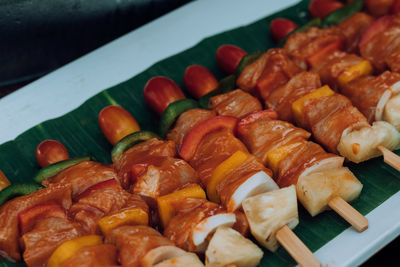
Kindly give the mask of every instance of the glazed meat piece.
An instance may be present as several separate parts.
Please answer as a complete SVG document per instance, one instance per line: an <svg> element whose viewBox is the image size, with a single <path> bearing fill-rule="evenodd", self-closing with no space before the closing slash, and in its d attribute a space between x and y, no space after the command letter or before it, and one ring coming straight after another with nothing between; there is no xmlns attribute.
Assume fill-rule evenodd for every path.
<svg viewBox="0 0 400 267"><path fill-rule="evenodd" d="M365 31L374 20L372 16L362 12L358 12L353 15L349 17L349 18L338 24L338 27L345 38L345 51L352 53L358 53L358 44L362 36Z"/></svg>
<svg viewBox="0 0 400 267"><path fill-rule="evenodd" d="M307 140L311 134L304 130L296 127L287 122L277 120L273 120L269 118L262 118L246 125L246 130L241 132L239 136L249 149L252 154L260 158L265 165L268 153L278 147L287 144L303 140Z"/></svg>
<svg viewBox="0 0 400 267"><path fill-rule="evenodd" d="M393 51L392 51L388 57L386 59L386 64L387 64L389 69L394 72L399 73L400 73L400 47L398 47Z"/></svg>
<svg viewBox="0 0 400 267"><path fill-rule="evenodd" d="M242 151L247 152L247 150L243 143L233 135L230 131L225 129L221 129L210 133L203 137L197 148L195 154L189 163L196 170L202 184L205 186L209 183L208 182L211 177L213 171L218 165L229 157L238 150Z"/></svg>
<svg viewBox="0 0 400 267"><path fill-rule="evenodd" d="M366 42L362 43L360 46L360 50L361 56L371 61L371 62L379 73L383 71L388 68L388 61L390 64L389 68L393 71L399 71L398 67L400 63L394 60L399 58L398 54L400 49L400 15L396 15L389 23L389 26L376 34Z"/></svg>
<svg viewBox="0 0 400 267"><path fill-rule="evenodd" d="M131 190L133 193L153 199L173 192L182 188L186 185L195 183L199 183L199 179L194 169L187 163L183 160L170 157L152 157L140 163L140 173L134 177L134 184Z"/></svg>
<svg viewBox="0 0 400 267"><path fill-rule="evenodd" d="M154 157L174 157L176 154L175 143L171 141L165 141L154 138L149 140L138 144L129 149L122 154L114 163L114 167L117 173L120 182L124 189L128 189L132 183L131 180L131 169L133 165L138 164Z"/></svg>
<svg viewBox="0 0 400 267"><path fill-rule="evenodd" d="M349 98L351 101L364 115L370 123L376 120L376 109L379 101L386 90L391 90L391 86L396 83L400 81L400 74L387 71L378 76L365 76L357 79L349 83L343 85L341 89L341 93Z"/></svg>
<svg viewBox="0 0 400 267"><path fill-rule="evenodd" d="M74 197L78 195L94 184L111 179L117 178L114 169L111 167L97 162L89 161L84 161L65 170L61 172L55 176L49 179L44 180L42 184L47 187L48 185L57 183L70 185L72 188L72 196Z"/></svg>
<svg viewBox="0 0 400 267"><path fill-rule="evenodd" d="M321 29L314 27L312 27L307 30L303 32L296 33L289 36L284 46L290 56L295 62L299 66L305 70L306 70L308 65L307 61L309 57L315 54L323 48L332 43L339 42L344 43L345 38L339 29L334 27Z"/></svg>
<svg viewBox="0 0 400 267"><path fill-rule="evenodd" d="M176 212L176 216L173 217L167 226L164 231L164 235L175 243L175 245L185 250L190 251L196 251L196 247L193 243L192 236L192 231L194 227L204 219L206 218L224 211L223 207L215 203L211 202L204 199L199 199L187 198L181 201L172 203Z"/></svg>
<svg viewBox="0 0 400 267"><path fill-rule="evenodd" d="M240 118L250 114L254 112L262 110L262 106L258 99L250 95L250 94L239 89L227 93L215 96L210 99L211 104L210 108L216 111L218 115L225 115L232 116Z"/></svg>
<svg viewBox="0 0 400 267"><path fill-rule="evenodd" d="M64 209L68 209L71 205L71 189L68 185L56 184L37 191L29 195L19 197L9 201L2 205L0 209L0 256L7 259L11 259L15 261L20 261L20 249L18 243L18 239L20 235L18 227L18 214L22 211L41 203L46 202L53 201L61 205Z"/></svg>
<svg viewBox="0 0 400 267"><path fill-rule="evenodd" d="M78 266L83 267L90 267L94 266L103 267L108 267L117 265L117 250L115 246L110 244L100 244L102 245L89 246L81 249L71 257L67 260L62 263L60 267L74 267Z"/></svg>
<svg viewBox="0 0 400 267"><path fill-rule="evenodd" d="M170 131L167 135L167 140L171 140L175 142L178 150L179 150L182 144L184 138L187 133L199 123L208 119L216 116L215 111L202 109L191 109L181 114L175 123L175 126Z"/></svg>
<svg viewBox="0 0 400 267"><path fill-rule="evenodd" d="M146 255L146 253L155 248L162 246L173 246L173 242L162 236L159 232L152 228L147 226L141 226L124 226L118 227L112 230L106 236L105 242L111 244L115 245L118 251L118 259L120 264L124 266L140 267L142 258Z"/></svg>
<svg viewBox="0 0 400 267"><path fill-rule="evenodd" d="M279 168L278 179L276 180L277 184L281 187L286 187L292 185L296 185L299 177L306 169L319 162L325 159L330 158L337 158L337 156L333 154L326 153L319 145L309 141L308 142L304 142L293 151L286 156L279 164Z"/></svg>
<svg viewBox="0 0 400 267"><path fill-rule="evenodd" d="M347 129L357 128L362 125L369 125L363 114L358 111L346 97L335 93L334 95L306 100L303 107L303 114L302 124L305 125L311 129L315 139L329 151L333 153L338 153L337 148L343 133Z"/></svg>
<svg viewBox="0 0 400 267"><path fill-rule="evenodd" d="M74 203L69 211L70 216L77 222L80 223L86 234L93 234L100 233L97 222L103 217L126 209L135 208L139 208L149 214L149 210L145 202L138 196L127 192L120 186L110 186L93 190L92 190L86 195L78 199L76 203Z"/></svg>
<svg viewBox="0 0 400 267"><path fill-rule="evenodd" d="M292 77L301 70L293 61L289 59L287 52L283 49L270 49L242 71L236 82L239 88L257 95L264 100L277 88L283 85Z"/></svg>
<svg viewBox="0 0 400 267"><path fill-rule="evenodd" d="M71 221L64 215L64 218L52 217L38 218L34 227L31 231L22 235L20 242L25 250L23 254L24 261L29 267L40 266L45 266L49 258L56 248L64 242L78 237L83 234L79 225Z"/></svg>
<svg viewBox="0 0 400 267"><path fill-rule="evenodd" d="M312 71L319 74L322 84L326 84L330 86L334 91L339 91L340 86L338 78L342 73L351 67L365 60L364 59L356 55L343 52L337 51L327 57L322 64L320 64L312 69Z"/></svg>
<svg viewBox="0 0 400 267"><path fill-rule="evenodd" d="M287 83L271 93L267 100L265 101L265 105L269 108L274 109L278 114L279 119L290 122L293 122L294 120L292 112L292 106L293 102L305 95L315 90L321 86L320 79L318 75L310 72L301 72L290 79Z"/></svg>

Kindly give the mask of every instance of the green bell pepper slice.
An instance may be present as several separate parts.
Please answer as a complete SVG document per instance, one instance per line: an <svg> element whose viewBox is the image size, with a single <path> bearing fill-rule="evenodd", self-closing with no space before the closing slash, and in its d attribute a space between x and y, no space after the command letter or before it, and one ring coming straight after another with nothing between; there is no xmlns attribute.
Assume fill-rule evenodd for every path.
<svg viewBox="0 0 400 267"><path fill-rule="evenodd" d="M159 138L158 135L152 132L148 131L138 131L126 136L117 143L112 149L111 153L112 161L116 162L121 155L128 149L135 145L136 144L141 142L146 141L152 138Z"/></svg>
<svg viewBox="0 0 400 267"><path fill-rule="evenodd" d="M69 159L52 164L43 168L38 172L34 178L34 182L40 183L44 180L48 179L56 175L62 171L70 167L78 164L84 161L88 161L92 159L89 155L85 157L81 157Z"/></svg>
<svg viewBox="0 0 400 267"><path fill-rule="evenodd" d="M205 95L199 99L200 108L201 107L205 109L209 109L209 105L210 99L214 96L232 91L234 88L235 90L236 79L235 75L230 75L220 80L218 87L214 90Z"/></svg>
<svg viewBox="0 0 400 267"><path fill-rule="evenodd" d="M160 133L161 137L165 138L166 135L171 126L172 126L178 117L184 112L188 110L197 108L199 107L198 103L194 100L190 99L183 99L172 103L168 105L168 106L163 113L160 120Z"/></svg>
<svg viewBox="0 0 400 267"><path fill-rule="evenodd" d="M9 186L0 191L0 205L4 204L7 201L11 199L16 197L30 194L40 189L44 188L41 184L35 183L17 183Z"/></svg>
<svg viewBox="0 0 400 267"><path fill-rule="evenodd" d="M329 26L338 24L343 21L357 12L361 11L363 6L362 0L356 0L354 2L344 6L334 11L325 17L325 18L322 22L321 26L325 28L325 27L329 27Z"/></svg>
<svg viewBox="0 0 400 267"><path fill-rule="evenodd" d="M236 70L236 76L239 77L242 71L249 65L261 56L264 52L260 51L243 56L243 57L239 63L239 64Z"/></svg>

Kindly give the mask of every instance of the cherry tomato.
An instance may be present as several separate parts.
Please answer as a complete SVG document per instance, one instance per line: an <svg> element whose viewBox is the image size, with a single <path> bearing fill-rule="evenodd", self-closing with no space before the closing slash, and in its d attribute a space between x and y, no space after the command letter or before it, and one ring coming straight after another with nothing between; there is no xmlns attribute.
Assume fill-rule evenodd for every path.
<svg viewBox="0 0 400 267"><path fill-rule="evenodd" d="M243 56L247 55L247 52L246 52L242 49L234 45L226 44L228 45L223 45L218 48L216 52L216 59L217 63L219 66L225 73L230 74L235 74L238 66Z"/></svg>
<svg viewBox="0 0 400 267"><path fill-rule="evenodd" d="M107 106L101 110L98 117L98 121L101 129L104 135L111 144L114 145L126 136L132 133L141 130L137 122L133 116L127 111L123 108L119 106Z"/></svg>
<svg viewBox="0 0 400 267"><path fill-rule="evenodd" d="M283 18L277 18L273 20L272 20L270 24L270 31L273 38L277 43L281 40L291 32L299 27L296 24L290 20Z"/></svg>
<svg viewBox="0 0 400 267"><path fill-rule="evenodd" d="M190 93L194 98L198 99L217 88L218 82L214 75L206 68L200 65L192 65L187 67L184 74L184 83L185 87Z"/></svg>
<svg viewBox="0 0 400 267"><path fill-rule="evenodd" d="M56 140L55 140L48 139L43 141L37 146L36 151L36 158L38 163L42 168L55 163L65 160L69 158L69 154L67 149L66 148L63 144Z"/></svg>
<svg viewBox="0 0 400 267"><path fill-rule="evenodd" d="M310 13L313 18L318 17L322 19L337 9L343 7L343 3L340 2L335 0L312 0L308 8Z"/></svg>
<svg viewBox="0 0 400 267"><path fill-rule="evenodd" d="M143 92L145 101L150 108L158 114L161 115L168 105L172 103L185 98L185 96L177 84L172 80L166 77L161 76L157 76L150 79L145 86Z"/></svg>

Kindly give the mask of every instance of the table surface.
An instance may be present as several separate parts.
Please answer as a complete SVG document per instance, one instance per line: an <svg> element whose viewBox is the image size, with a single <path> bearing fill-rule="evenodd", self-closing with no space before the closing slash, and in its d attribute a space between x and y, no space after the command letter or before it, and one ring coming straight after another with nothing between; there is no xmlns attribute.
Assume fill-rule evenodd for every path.
<svg viewBox="0 0 400 267"><path fill-rule="evenodd" d="M206 37L233 28L247 24L259 19L297 2L292 0L271 1L267 3L262 0L254 0L251 5L239 0L221 0L212 3L212 8L210 8L211 1L195 1L167 14L162 17L131 32L51 73L0 99L0 125L7 127L6 131L1 131L0 143L13 139L29 128L45 120L58 117L77 107L90 97L103 90L121 82L139 73L159 60L175 54L194 45ZM356 233L351 227L316 252L317 257L330 266L352 266L360 264L400 234L400 213L393 213L388 216L388 210L396 210L400 205L400 193L393 196L379 207L367 215L371 227L362 234Z"/></svg>

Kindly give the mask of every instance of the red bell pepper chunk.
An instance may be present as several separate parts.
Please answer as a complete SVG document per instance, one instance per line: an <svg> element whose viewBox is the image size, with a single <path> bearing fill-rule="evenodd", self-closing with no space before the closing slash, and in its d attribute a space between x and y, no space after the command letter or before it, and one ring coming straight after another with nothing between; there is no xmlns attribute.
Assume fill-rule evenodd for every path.
<svg viewBox="0 0 400 267"><path fill-rule="evenodd" d="M392 14L396 14L400 12L400 0L394 0L393 4L391 8L391 12Z"/></svg>
<svg viewBox="0 0 400 267"><path fill-rule="evenodd" d="M360 47L367 43L377 34L383 31L387 28L388 28L395 16L391 15L387 15L380 18L373 22L365 31L359 42L359 47Z"/></svg>
<svg viewBox="0 0 400 267"><path fill-rule="evenodd" d="M322 19L337 9L343 7L343 3L333 0L312 0L308 7L310 14L313 18L318 17Z"/></svg>
<svg viewBox="0 0 400 267"><path fill-rule="evenodd" d="M184 73L184 83L185 87L190 93L194 98L198 99L217 88L218 82L214 75L206 68L200 65L192 65L187 67Z"/></svg>
<svg viewBox="0 0 400 267"><path fill-rule="evenodd" d="M91 187L88 188L76 197L76 200L78 200L84 197L87 197L92 192L96 190L99 190L111 187L118 187L122 188L118 181L115 179L111 179L104 181L91 186Z"/></svg>
<svg viewBox="0 0 400 267"><path fill-rule="evenodd" d="M268 118L274 120L278 119L278 115L276 111L272 109L266 109L268 110L264 110L253 113L241 119L238 124L237 129L238 136L243 136L245 135L247 131L246 126L252 123L253 123L258 120L264 118Z"/></svg>
<svg viewBox="0 0 400 267"><path fill-rule="evenodd" d="M176 83L172 80L166 77L161 76L157 76L150 79L145 85L143 93L145 101L150 108L158 114L161 115L168 105L179 100L186 98L182 91Z"/></svg>
<svg viewBox="0 0 400 267"><path fill-rule="evenodd" d="M218 116L211 118L200 123L191 130L185 137L182 144L179 154L183 159L187 161L191 160L195 153L200 142L204 136L210 133L219 129L226 128L234 132L238 121L238 118L231 116Z"/></svg>
<svg viewBox="0 0 400 267"><path fill-rule="evenodd" d="M337 40L332 42L331 42L326 45L314 54L308 57L307 60L308 63L310 68L312 68L318 66L322 62L331 54L335 51L338 50L342 50L344 45L342 40Z"/></svg>
<svg viewBox="0 0 400 267"><path fill-rule="evenodd" d="M66 216L65 212L61 205L55 202L45 202L47 203L42 203L26 209L22 211L18 214L18 218L20 233L22 234L30 231L33 227L39 217L43 217L47 215L51 215L51 217L63 218L67 217Z"/></svg>
<svg viewBox="0 0 400 267"><path fill-rule="evenodd" d="M270 24L270 32L274 40L277 42L281 41L284 37L294 30L298 28L297 24L288 19L282 18L277 18L273 20L272 20Z"/></svg>
<svg viewBox="0 0 400 267"><path fill-rule="evenodd" d="M217 63L219 66L225 73L230 74L235 74L238 66L243 56L247 55L247 52L246 52L242 49L234 45L227 44L219 47L216 52L216 59Z"/></svg>

